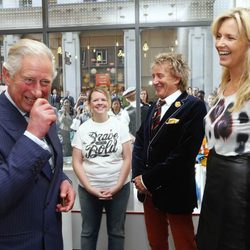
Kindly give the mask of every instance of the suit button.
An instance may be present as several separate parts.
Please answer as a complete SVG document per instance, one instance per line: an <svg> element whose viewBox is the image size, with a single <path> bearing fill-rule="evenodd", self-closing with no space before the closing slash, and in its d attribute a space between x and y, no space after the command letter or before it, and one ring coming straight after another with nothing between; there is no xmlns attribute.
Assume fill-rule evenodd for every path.
<svg viewBox="0 0 250 250"><path fill-rule="evenodd" d="M148 164L145 165L148 169L149 165Z"/></svg>

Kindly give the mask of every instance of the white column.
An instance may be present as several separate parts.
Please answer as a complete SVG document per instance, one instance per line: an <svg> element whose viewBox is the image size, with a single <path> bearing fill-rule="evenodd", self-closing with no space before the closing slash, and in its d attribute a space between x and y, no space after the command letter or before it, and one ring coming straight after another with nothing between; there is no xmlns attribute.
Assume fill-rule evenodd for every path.
<svg viewBox="0 0 250 250"><path fill-rule="evenodd" d="M18 35L5 35L3 41L3 51L0 52L3 54L4 58L4 60L6 60L8 55L9 48L19 40L20 40L20 36Z"/></svg>
<svg viewBox="0 0 250 250"><path fill-rule="evenodd" d="M135 50L135 31L133 30L125 30L124 33L124 49L125 53L124 70L125 85L125 89L129 87L136 87L136 74L135 55L136 51Z"/></svg>
<svg viewBox="0 0 250 250"><path fill-rule="evenodd" d="M208 94L213 91L213 86L212 77L209 73L212 69L211 65L213 64L212 57L212 38L210 28L196 27L190 29L188 37L188 49L189 53L188 64L191 69L190 82L191 87L197 87L201 90L204 90L206 94Z"/></svg>
<svg viewBox="0 0 250 250"><path fill-rule="evenodd" d="M81 87L80 56L80 43L79 34L76 32L66 32L62 34L62 38L63 68L63 87L64 93L65 95L65 91L69 91L71 96L73 96L75 100L76 100L79 95L81 91Z"/></svg>

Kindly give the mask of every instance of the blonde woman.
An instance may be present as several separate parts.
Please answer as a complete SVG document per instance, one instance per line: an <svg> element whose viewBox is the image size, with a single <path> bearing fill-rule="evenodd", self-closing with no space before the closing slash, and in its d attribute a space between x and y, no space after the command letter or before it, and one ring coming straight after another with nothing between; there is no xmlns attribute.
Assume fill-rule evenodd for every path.
<svg viewBox="0 0 250 250"><path fill-rule="evenodd" d="M128 128L113 117L108 117L108 111L110 107L110 99L108 94L104 89L96 88L89 93L88 102L92 117L80 126L76 133L72 143L73 149L73 168L79 180L79 196L81 208L82 221L81 246L81 250L95 250L103 211L104 207L106 212L108 237L108 250L120 250L124 249L124 227L127 204L130 192L129 175L131 167L131 143Z"/></svg>
<svg viewBox="0 0 250 250"><path fill-rule="evenodd" d="M235 8L224 13L215 20L212 26L212 31L215 38L215 46L218 52L220 65L223 67L223 72L219 92L219 99L215 105L211 108L205 119L206 134L210 151L208 156L206 184L198 229L198 249L201 250L245 250L250 249L249 239L250 229L250 137L250 77L249 73L250 65L250 9L244 8Z"/></svg>

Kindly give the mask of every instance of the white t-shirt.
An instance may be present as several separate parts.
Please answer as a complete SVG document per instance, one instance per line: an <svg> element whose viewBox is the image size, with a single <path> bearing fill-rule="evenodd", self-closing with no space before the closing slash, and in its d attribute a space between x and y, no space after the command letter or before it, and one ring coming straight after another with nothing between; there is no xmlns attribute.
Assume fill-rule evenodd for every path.
<svg viewBox="0 0 250 250"><path fill-rule="evenodd" d="M83 168L89 181L92 186L100 188L105 188L113 186L116 184L119 177L123 161L122 150L122 144L131 140L128 129L126 126L113 117L109 117L109 118L106 122L100 123L94 122L91 118L81 125L77 131L72 142L72 146L81 150L84 157L83 164ZM126 184L129 180L129 176L126 182ZM78 184L82 185L81 183Z"/></svg>
<svg viewBox="0 0 250 250"><path fill-rule="evenodd" d="M205 127L208 147L209 149L214 148L217 153L226 156L233 156L250 152L250 101L246 102L239 112L229 112L233 105L235 101L236 95L234 94L226 97L222 95L219 99L215 106L211 108L205 118Z"/></svg>

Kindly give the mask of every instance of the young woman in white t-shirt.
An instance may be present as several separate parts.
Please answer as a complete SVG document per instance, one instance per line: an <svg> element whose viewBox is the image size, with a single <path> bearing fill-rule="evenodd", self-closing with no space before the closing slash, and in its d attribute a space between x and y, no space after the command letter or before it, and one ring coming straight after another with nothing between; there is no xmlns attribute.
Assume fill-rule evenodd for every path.
<svg viewBox="0 0 250 250"><path fill-rule="evenodd" d="M95 250L103 211L105 209L107 221L108 241L108 250L124 250L124 227L126 211L130 190L129 177L131 166L131 144L129 132L127 127L115 118L108 116L108 111L110 107L110 99L108 94L103 88L95 88L89 93L88 102L92 117L80 126L74 137L72 142L73 152L73 167L79 181L79 197L81 208L82 221L81 244L81 249Z"/></svg>

